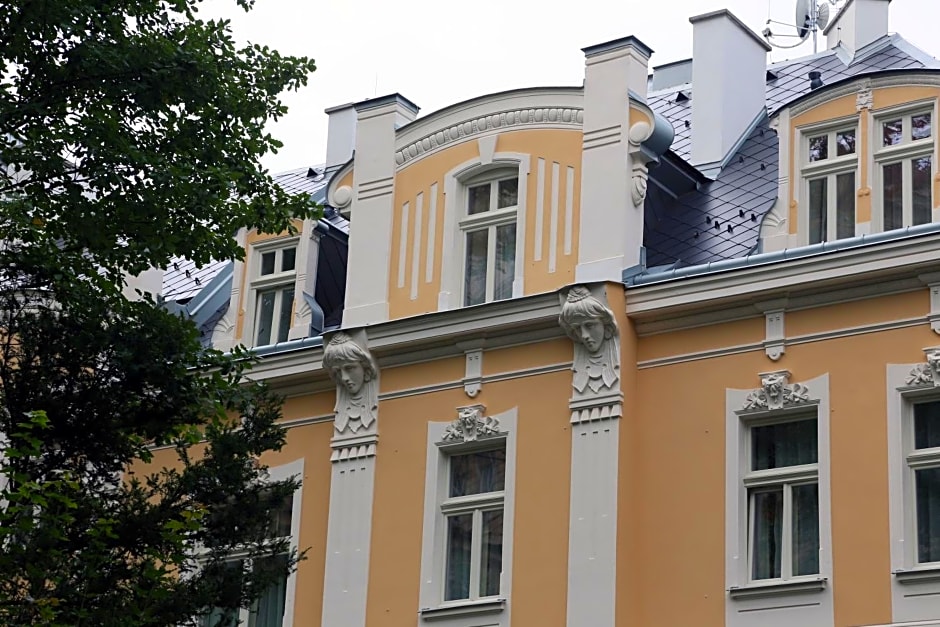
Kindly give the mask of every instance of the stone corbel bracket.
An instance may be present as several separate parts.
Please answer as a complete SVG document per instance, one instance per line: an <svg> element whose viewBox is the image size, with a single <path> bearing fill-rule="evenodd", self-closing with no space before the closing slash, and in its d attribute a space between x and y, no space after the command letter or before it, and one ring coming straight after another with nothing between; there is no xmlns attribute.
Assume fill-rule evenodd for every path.
<svg viewBox="0 0 940 627"><path fill-rule="evenodd" d="M930 298L930 310L928 314L927 319L931 326L931 328L935 333L940 334L940 273L929 273L917 277L928 287Z"/></svg>
<svg viewBox="0 0 940 627"><path fill-rule="evenodd" d="M482 391L483 379L482 371L483 351L481 342L467 342L465 343L459 343L458 347L465 352L465 376L463 379L464 390L469 398L474 398Z"/></svg>
<svg viewBox="0 0 940 627"><path fill-rule="evenodd" d="M378 439L377 434L371 434L355 438L347 438L340 440L334 438L331 442L332 453L330 458L331 462L338 462L358 459L370 457L374 457L376 453L376 446Z"/></svg>
<svg viewBox="0 0 940 627"><path fill-rule="evenodd" d="M808 387L798 383L789 384L791 373L785 369L771 372L759 373L762 387L752 391L747 397L742 408L743 411L756 410L779 410L786 407L798 405L810 402Z"/></svg>
<svg viewBox="0 0 940 627"><path fill-rule="evenodd" d="M631 105L644 112L652 122L640 120L631 124L627 135L631 165L631 198L635 208L642 208L646 199L648 184L648 172L650 167L658 164L661 157L671 144L674 138L674 130L671 124L660 116L631 98Z"/></svg>
<svg viewBox="0 0 940 627"><path fill-rule="evenodd" d="M911 386L922 387L930 386L935 387L940 387L940 347L923 348L926 359L926 363L919 364L914 367L909 374L906 381L907 385Z"/></svg>
<svg viewBox="0 0 940 627"><path fill-rule="evenodd" d="M786 350L785 343L785 313L786 299L770 301L755 304L757 308L765 314L765 339L763 344L767 357L772 361L778 361L784 354Z"/></svg>
<svg viewBox="0 0 940 627"><path fill-rule="evenodd" d="M368 340L365 330L341 331L331 335L325 345L323 363L336 385L337 401L334 411L334 431L331 440L331 462L339 462L374 457L378 440L378 385L379 369L368 348ZM362 381L359 390L348 390L338 378L338 372L342 365L357 362L361 368Z"/></svg>
<svg viewBox="0 0 940 627"><path fill-rule="evenodd" d="M569 403L571 414L570 420L571 424L581 424L622 418L623 412L623 394L619 392L588 399L572 399Z"/></svg>

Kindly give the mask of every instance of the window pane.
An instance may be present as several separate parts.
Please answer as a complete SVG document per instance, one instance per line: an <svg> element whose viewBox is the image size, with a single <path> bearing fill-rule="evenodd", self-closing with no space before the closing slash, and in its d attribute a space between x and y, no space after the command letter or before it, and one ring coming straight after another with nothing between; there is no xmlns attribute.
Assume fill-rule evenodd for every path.
<svg viewBox="0 0 940 627"><path fill-rule="evenodd" d="M512 207L518 204L518 178L515 178L498 181L498 208Z"/></svg>
<svg viewBox="0 0 940 627"><path fill-rule="evenodd" d="M826 240L827 226L827 179L817 179L809 182L809 243L813 244L822 242Z"/></svg>
<svg viewBox="0 0 940 627"><path fill-rule="evenodd" d="M914 225L930 223L932 219L931 183L932 160L930 156L912 159L911 167L912 171L912 195L913 199L912 216Z"/></svg>
<svg viewBox="0 0 940 627"><path fill-rule="evenodd" d="M445 586L445 601L460 599L468 599L470 595L469 585L470 581L472 522L472 513L447 517L446 581Z"/></svg>
<svg viewBox="0 0 940 627"><path fill-rule="evenodd" d="M828 159L828 135L820 135L822 136L812 137L809 140L809 161L812 162Z"/></svg>
<svg viewBox="0 0 940 627"><path fill-rule="evenodd" d="M249 614L248 627L282 627L286 596L286 576L281 576L267 586ZM281 555L271 558L264 558L265 566L286 570L287 564L287 555Z"/></svg>
<svg viewBox="0 0 940 627"><path fill-rule="evenodd" d="M883 146L891 146L901 143L902 139L902 130L903 126L901 118L896 120L888 121L883 123Z"/></svg>
<svg viewBox="0 0 940 627"><path fill-rule="evenodd" d="M256 346L262 346L267 345L271 343L271 331L273 321L276 291L259 292L258 300L256 326L258 330L256 340Z"/></svg>
<svg viewBox="0 0 940 627"><path fill-rule="evenodd" d="M281 291L281 299L278 326L277 342L283 342L287 340L290 327L293 307L294 293L294 287L286 288Z"/></svg>
<svg viewBox="0 0 940 627"><path fill-rule="evenodd" d="M282 254L281 272L291 271L295 269L296 247L291 247L289 248L283 249Z"/></svg>
<svg viewBox="0 0 940 627"><path fill-rule="evenodd" d="M274 273L276 252L274 251L262 253L261 260L261 271L260 273L262 276L272 274Z"/></svg>
<svg viewBox="0 0 940 627"><path fill-rule="evenodd" d="M841 156L845 155L854 154L856 150L856 129L852 129L836 133L837 156Z"/></svg>
<svg viewBox="0 0 940 627"><path fill-rule="evenodd" d="M752 470L760 470L807 464L817 463L817 418L801 420L752 428Z"/></svg>
<svg viewBox="0 0 940 627"><path fill-rule="evenodd" d="M512 297L512 288L514 276L516 250L516 224L512 223L496 227L496 269L494 291L494 300L506 299Z"/></svg>
<svg viewBox="0 0 940 627"><path fill-rule="evenodd" d="M490 183L468 188L468 215L471 215L488 211L490 200Z"/></svg>
<svg viewBox="0 0 940 627"><path fill-rule="evenodd" d="M504 490L505 480L505 449L498 449L450 456L450 486L449 497L456 497Z"/></svg>
<svg viewBox="0 0 940 627"><path fill-rule="evenodd" d="M896 163L883 166L883 191L884 231L901 228L903 224L902 201L903 196L902 185L902 163Z"/></svg>
<svg viewBox="0 0 940 627"><path fill-rule="evenodd" d="M758 492L752 494L753 519L752 556L752 578L756 580L777 578L781 577L781 550L783 519L783 494L781 490Z"/></svg>
<svg viewBox="0 0 940 627"><path fill-rule="evenodd" d="M810 575L819 573L819 526L818 503L818 484L793 485L792 492L792 525L793 533L792 544L793 548L792 559L793 575Z"/></svg>
<svg viewBox="0 0 940 627"><path fill-rule="evenodd" d="M464 289L465 297L465 305L473 305L482 303L486 301L486 283L488 236L488 229L483 229L466 233L466 250L465 283Z"/></svg>
<svg viewBox="0 0 940 627"><path fill-rule="evenodd" d="M932 128L931 113L926 113L924 114L912 116L911 120L912 124L912 139L915 140L923 139L931 137Z"/></svg>
<svg viewBox="0 0 940 627"><path fill-rule="evenodd" d="M918 548L918 561L922 563L940 561L940 468L930 468L915 471L916 495Z"/></svg>
<svg viewBox="0 0 940 627"><path fill-rule="evenodd" d="M932 402L914 404L914 417L915 449L923 449L927 448L940 447L940 401Z"/></svg>
<svg viewBox="0 0 940 627"><path fill-rule="evenodd" d="M226 610L221 608L213 608L208 614L203 616L200 623L200 627L233 627L237 626L238 614L237 610L231 609Z"/></svg>
<svg viewBox="0 0 940 627"><path fill-rule="evenodd" d="M500 593L500 578L502 567L503 521L503 510L498 510L482 511L481 567L480 596L494 596Z"/></svg>
<svg viewBox="0 0 940 627"><path fill-rule="evenodd" d="M855 172L839 174L836 178L836 183L837 199L836 203L837 221L837 239L852 237L855 235Z"/></svg>
<svg viewBox="0 0 940 627"><path fill-rule="evenodd" d="M288 495L272 510L269 531L269 538L279 538L291 536L291 523L293 503L293 495Z"/></svg>

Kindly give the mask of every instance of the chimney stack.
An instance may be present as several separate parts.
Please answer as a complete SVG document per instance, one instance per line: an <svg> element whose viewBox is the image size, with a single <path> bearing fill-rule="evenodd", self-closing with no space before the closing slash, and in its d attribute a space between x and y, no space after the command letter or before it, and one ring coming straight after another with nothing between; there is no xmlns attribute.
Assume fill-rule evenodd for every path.
<svg viewBox="0 0 940 627"><path fill-rule="evenodd" d="M830 49L834 48L840 43L853 56L861 48L887 34L888 30L889 10L890 0L848 0L823 32L827 37L827 44Z"/></svg>
<svg viewBox="0 0 940 627"><path fill-rule="evenodd" d="M324 111L328 116L328 129L326 159L325 168L329 168L345 164L352 156L355 144L357 115L354 102L328 108Z"/></svg>
<svg viewBox="0 0 940 627"><path fill-rule="evenodd" d="M691 162L707 176L717 176L723 162L755 120L765 110L767 52L772 48L729 11L720 10L690 18L693 25L692 96L692 133Z"/></svg>

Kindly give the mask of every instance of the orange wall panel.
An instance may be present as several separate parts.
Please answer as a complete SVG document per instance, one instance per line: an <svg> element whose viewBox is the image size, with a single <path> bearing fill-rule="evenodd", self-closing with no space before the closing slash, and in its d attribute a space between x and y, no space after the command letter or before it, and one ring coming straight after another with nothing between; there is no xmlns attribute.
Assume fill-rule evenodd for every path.
<svg viewBox="0 0 940 627"><path fill-rule="evenodd" d="M638 361L643 361L703 351L720 349L747 344L763 342L765 335L765 321L762 316L748 319L694 328L654 334L640 338L638 348Z"/></svg>
<svg viewBox="0 0 940 627"><path fill-rule="evenodd" d="M787 312L785 322L787 338L809 334L924 316L929 312L929 295L926 289L862 300L853 301L824 307Z"/></svg>
<svg viewBox="0 0 940 627"><path fill-rule="evenodd" d="M569 362L573 360L573 349L572 342L565 338L540 343L494 350L484 351L482 367L484 376L533 368L554 364Z"/></svg>

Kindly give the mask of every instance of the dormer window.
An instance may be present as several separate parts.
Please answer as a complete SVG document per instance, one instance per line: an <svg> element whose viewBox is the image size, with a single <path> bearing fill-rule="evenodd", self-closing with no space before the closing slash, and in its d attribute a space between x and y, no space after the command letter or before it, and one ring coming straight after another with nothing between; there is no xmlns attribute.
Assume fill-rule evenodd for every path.
<svg viewBox="0 0 940 627"><path fill-rule="evenodd" d="M932 128L933 115L932 110L921 110L890 112L876 117L875 150L875 169L877 197L879 208L876 212L876 227L883 231L932 222L932 190L934 142Z"/></svg>
<svg viewBox="0 0 940 627"><path fill-rule="evenodd" d="M507 171L491 172L466 182L466 207L460 226L464 243L464 278L463 299L464 305L473 305L510 298L512 293L516 259L516 223L519 200L519 182L518 169Z"/></svg>
<svg viewBox="0 0 940 627"><path fill-rule="evenodd" d="M857 127L853 124L804 132L803 191L807 210L805 222L808 226L808 243L812 244L855 236L856 225L856 176L858 161L856 146Z"/></svg>
<svg viewBox="0 0 940 627"><path fill-rule="evenodd" d="M270 244L266 243L257 245L254 250L254 270L251 286L254 295L253 336L255 346L262 346L287 341L292 321L295 292L297 239Z"/></svg>

